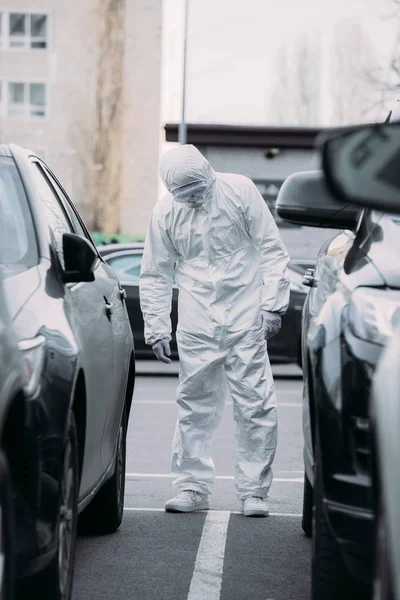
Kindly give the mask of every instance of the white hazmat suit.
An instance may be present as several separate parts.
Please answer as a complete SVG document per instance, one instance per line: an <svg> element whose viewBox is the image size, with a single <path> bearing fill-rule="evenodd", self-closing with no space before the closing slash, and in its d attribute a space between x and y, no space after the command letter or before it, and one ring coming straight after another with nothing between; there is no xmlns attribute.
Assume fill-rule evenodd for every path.
<svg viewBox="0 0 400 600"><path fill-rule="evenodd" d="M221 419L227 382L233 402L236 425L236 486L238 498L266 497L272 480L271 464L275 454L277 439L277 422L274 385L268 357L261 316L261 310L282 314L287 310L289 299L289 281L286 275L288 256L271 213L252 181L240 175L215 173L205 157L192 145L183 145L168 152L161 158L161 176L169 193L158 202L153 211L146 238L140 280L141 305L144 317L146 343L153 345L158 341L171 339L171 296L174 279L179 290L177 339L180 361L180 380L177 394L178 418L173 445L172 470L176 490L192 490L206 496L212 492L215 473L211 450L212 433ZM194 195L194 207L185 200L185 189L198 188L204 193Z"/></svg>

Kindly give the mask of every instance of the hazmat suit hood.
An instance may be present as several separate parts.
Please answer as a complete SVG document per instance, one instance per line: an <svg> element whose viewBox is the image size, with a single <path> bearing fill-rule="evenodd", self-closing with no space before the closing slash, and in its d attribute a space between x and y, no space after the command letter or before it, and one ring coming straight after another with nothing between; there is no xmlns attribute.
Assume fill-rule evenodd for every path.
<svg viewBox="0 0 400 600"><path fill-rule="evenodd" d="M192 145L182 145L167 152L161 157L160 166L160 176L167 190L171 193L181 187L197 183L202 183L206 184L208 188L213 186L216 179L216 175L210 164L197 148Z"/></svg>

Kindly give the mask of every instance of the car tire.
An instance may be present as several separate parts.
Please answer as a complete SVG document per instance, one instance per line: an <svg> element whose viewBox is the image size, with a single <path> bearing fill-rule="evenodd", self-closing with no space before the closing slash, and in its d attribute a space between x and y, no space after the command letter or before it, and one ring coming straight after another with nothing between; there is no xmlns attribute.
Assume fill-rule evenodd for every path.
<svg viewBox="0 0 400 600"><path fill-rule="evenodd" d="M370 596L370 587L352 578L346 567L338 544L331 531L325 512L323 500L322 471L319 441L316 442L315 462L314 504L313 515L312 558L311 581L312 592L311 596L312 600L355 600L367 600Z"/></svg>
<svg viewBox="0 0 400 600"><path fill-rule="evenodd" d="M306 473L304 473L303 501L302 520L302 528L306 536L310 538L312 537L313 521L313 508L314 502L313 498L314 492Z"/></svg>
<svg viewBox="0 0 400 600"><path fill-rule="evenodd" d="M126 417L126 410L124 410L121 420L118 435L116 453L116 462L113 476L103 485L94 498L80 516L80 523L79 525L81 533L102 535L116 532L122 523L124 504L125 482L126 452L126 432L127 428Z"/></svg>
<svg viewBox="0 0 400 600"><path fill-rule="evenodd" d="M385 511L384 506L383 498L380 498L377 519L377 523L376 534L377 538L376 543L376 558L374 579L373 586L373 600L395 600L393 580L393 571L390 553L388 547L388 531Z"/></svg>
<svg viewBox="0 0 400 600"><path fill-rule="evenodd" d="M74 415L70 413L67 437L64 450L63 469L60 484L58 515L56 530L57 551L51 561L43 570L18 582L16 599L21 600L27 598L39 598L43 600L70 600L72 596L73 577L76 549L77 527L77 507L79 487L78 439Z"/></svg>
<svg viewBox="0 0 400 600"><path fill-rule="evenodd" d="M15 567L14 561L15 545L15 520L13 506L11 477L9 470L8 462L4 453L0 450L0 551L1 561L3 565L2 570L2 576L0 580L0 600L14 600Z"/></svg>

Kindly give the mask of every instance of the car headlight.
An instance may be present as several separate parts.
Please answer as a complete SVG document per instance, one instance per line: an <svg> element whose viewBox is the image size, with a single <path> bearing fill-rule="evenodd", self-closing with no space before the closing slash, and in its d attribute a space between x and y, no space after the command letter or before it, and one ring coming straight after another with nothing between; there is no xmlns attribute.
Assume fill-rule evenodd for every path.
<svg viewBox="0 0 400 600"><path fill-rule="evenodd" d="M35 394L39 387L45 358L46 339L43 335L39 335L33 338L22 340L17 344L21 353L26 383L24 389L25 393L30 396Z"/></svg>
<svg viewBox="0 0 400 600"><path fill-rule="evenodd" d="M381 345L385 345L400 322L400 292L388 290L364 288L358 288L353 292L349 306L349 324L355 335L361 339Z"/></svg>

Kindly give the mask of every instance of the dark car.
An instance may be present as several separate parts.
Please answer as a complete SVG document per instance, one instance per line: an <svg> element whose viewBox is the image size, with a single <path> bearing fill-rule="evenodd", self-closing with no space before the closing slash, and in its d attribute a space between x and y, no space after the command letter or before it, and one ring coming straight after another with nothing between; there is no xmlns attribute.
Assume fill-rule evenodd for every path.
<svg viewBox="0 0 400 600"><path fill-rule="evenodd" d="M137 358L154 358L151 347L146 345L144 339L144 326L139 297L139 278L143 252L143 243L122 243L99 246L99 253L116 272L122 285L126 291L128 312L135 340L135 350ZM304 271L304 265L315 264L307 259L299 259L291 262L289 266L289 274L291 285L291 295L289 308L283 319L281 332L268 342L268 351L271 362L292 363L297 362L300 366L301 313L307 289L302 282L302 275ZM171 318L172 322L172 332L171 355L174 360L178 358L176 338L178 291L175 286L173 290Z"/></svg>
<svg viewBox="0 0 400 600"><path fill-rule="evenodd" d="M79 215L61 185L45 164L32 153L13 145L1 145L0 150L0 259L4 273L4 292L27 380L24 390L27 398L26 411L22 410L19 394L10 409L13 442L7 455L13 482L15 515L17 596L69 600L71 595L78 512L83 528L99 533L116 531L122 520L125 474L125 440L135 375L133 340L122 289L114 272L100 257Z"/></svg>
<svg viewBox="0 0 400 600"><path fill-rule="evenodd" d="M376 557L374 583L374 600L400 600L400 478L398 474L398 463L400 456L400 343L400 330L397 324L395 333L382 354L374 378L370 404L373 455L375 491L374 489L376 516ZM400 207L400 192L399 194L399 209Z"/></svg>
<svg viewBox="0 0 400 600"><path fill-rule="evenodd" d="M373 506L375 513L375 562L373 592L373 600L400 600L400 479L398 475L398 463L400 455L400 290L386 287L376 290L375 306L371 306L366 318L365 329L376 343L384 347L373 378L369 407L373 478ZM366 127L339 137L326 144L325 154L326 172L332 188L339 199L350 201L360 206L384 210L391 214L389 218L398 229L400 225L400 181L399 177L400 151L400 123L393 125ZM390 270L399 273L400 269L397 263L398 255L394 254ZM385 253L389 270L389 253L396 250L396 246L388 245ZM342 164L348 164L344 170Z"/></svg>
<svg viewBox="0 0 400 600"><path fill-rule="evenodd" d="M332 195L331 180L328 176L329 188L322 172L294 174L284 185L278 198L278 211L282 218L312 226L337 228L342 230L321 248L315 269L307 272L303 281L311 288L304 305L302 351L304 377L303 416L305 475L303 528L308 535L313 535L312 586L312 600L342 598L369 598L374 557L374 505L373 464L369 410L369 398L372 378L391 325L383 316L389 305L395 310L400 309L400 270L395 259L400 253L399 223L392 215L367 208L362 211L349 199L338 199ZM340 172L347 174L352 160L362 162L368 158L368 130L361 130L358 153L340 161ZM324 147L335 148L335 138Z"/></svg>
<svg viewBox="0 0 400 600"><path fill-rule="evenodd" d="M15 436L21 429L21 423L15 429L15 422L24 418L27 408L27 404L24 389L27 382L24 373L21 356L19 352L6 305L3 292L3 271L0 267L0 434L1 438L0 457L0 547L2 566L0 570L0 598L7 600L14 600L14 586L15 566L14 562L15 546L15 530L14 519L12 474L16 469L20 468L17 459L18 455L23 456L24 452L19 450L18 446L22 447L24 439L20 439Z"/></svg>

